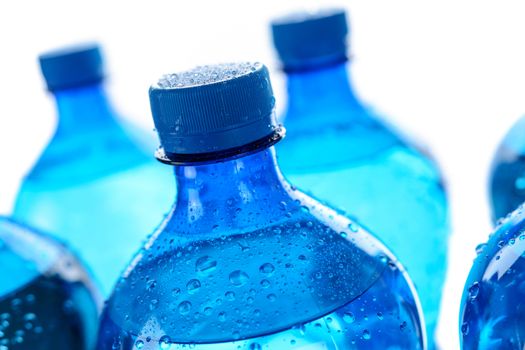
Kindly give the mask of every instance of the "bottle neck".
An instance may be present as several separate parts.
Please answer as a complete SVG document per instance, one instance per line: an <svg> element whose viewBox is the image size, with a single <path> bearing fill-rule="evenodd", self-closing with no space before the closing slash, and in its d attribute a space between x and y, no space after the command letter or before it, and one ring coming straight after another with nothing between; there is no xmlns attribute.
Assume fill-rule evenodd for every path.
<svg viewBox="0 0 525 350"><path fill-rule="evenodd" d="M259 213L264 212L266 216L282 217L282 210L279 214L279 203L289 200L289 186L285 181L278 168L273 146L239 158L213 163L198 165L178 165L174 167L176 179L177 195L173 215L177 222L183 221L190 224L198 221L198 227L212 225L208 229L213 230L215 225L228 224L231 228L253 222Z"/></svg>
<svg viewBox="0 0 525 350"><path fill-rule="evenodd" d="M118 125L115 120L114 113L104 91L102 84L99 83L71 89L61 90L54 92L55 99L58 112L58 124L56 136L61 136L76 135L80 132L84 133L92 130L96 131L114 127Z"/></svg>
<svg viewBox="0 0 525 350"><path fill-rule="evenodd" d="M108 100L100 83L86 86L54 92L58 111L58 125L53 137L39 158L37 163L28 175L27 179L51 183L57 186L72 186L86 181L90 181L141 164L150 160L150 155L145 153L130 136L128 129L119 125Z"/></svg>
<svg viewBox="0 0 525 350"><path fill-rule="evenodd" d="M335 119L333 122L347 122L354 114L356 119L361 113L348 113L349 110L357 110L359 111L363 109L354 92L350 81L346 61L335 65L320 67L317 69L312 70L287 73L288 105L286 116L286 123L299 123L304 124L306 118L313 118L318 119L321 112L325 123L330 121L325 119L328 114ZM328 113L326 112L337 110L345 111L345 113Z"/></svg>

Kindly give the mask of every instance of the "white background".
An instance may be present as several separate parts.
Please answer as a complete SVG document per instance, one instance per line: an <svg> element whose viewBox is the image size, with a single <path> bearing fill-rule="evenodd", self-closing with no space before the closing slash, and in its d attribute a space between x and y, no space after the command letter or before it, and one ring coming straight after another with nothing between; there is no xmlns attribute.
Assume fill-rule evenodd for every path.
<svg viewBox="0 0 525 350"><path fill-rule="evenodd" d="M448 0L435 1L409 0L349 0L330 3L347 7L350 12L352 34L351 44L353 81L361 98L428 145L443 167L447 179L453 212L454 234L451 243L449 276L444 299L440 336L445 350L458 348L458 322L459 302L464 282L474 256L474 247L486 238L490 230L486 185L490 161L496 145L509 127L525 110L524 92L525 72L525 3L520 1ZM270 18L294 9L314 9L328 3L321 1L292 0L138 1L118 1L96 0L81 2L66 0L28 1L1 1L0 8L0 212L8 214L21 179L49 138L55 126L54 105L44 89L36 61L38 52L81 41L98 40L104 45L110 74L109 91L122 114L151 130L152 126L147 95L147 88L159 74L178 70L195 65L221 61L260 60L271 68L280 111L285 103L283 81L271 45L267 23Z"/></svg>

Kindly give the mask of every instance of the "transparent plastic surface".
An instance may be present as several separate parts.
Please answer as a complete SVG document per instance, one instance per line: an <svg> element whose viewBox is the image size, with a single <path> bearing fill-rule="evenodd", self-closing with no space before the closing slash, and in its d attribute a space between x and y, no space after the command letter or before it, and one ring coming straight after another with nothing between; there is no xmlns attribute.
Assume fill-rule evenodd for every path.
<svg viewBox="0 0 525 350"><path fill-rule="evenodd" d="M511 129L505 137L498 149L493 160L490 183L490 188L492 215L493 222L496 223L498 219L503 218L508 214L513 211L525 201L525 118L521 118Z"/></svg>
<svg viewBox="0 0 525 350"><path fill-rule="evenodd" d="M291 187L285 182L276 166L273 147L241 158L203 165L175 167L178 194L174 209L136 257L117 285L108 302L102 317L98 349L340 349L424 349L425 336L418 301L408 277L390 253L363 228Z"/></svg>
<svg viewBox="0 0 525 350"><path fill-rule="evenodd" d="M59 123L55 135L23 183L16 202L14 215L17 219L49 232L66 241L90 267L96 279L101 285L104 295L108 295L125 266L140 247L147 232L152 232L169 208L173 197L173 187L162 185L172 180L169 170L153 159L151 155L133 139L134 132L117 123L100 86L56 92L59 115Z"/></svg>
<svg viewBox="0 0 525 350"><path fill-rule="evenodd" d="M73 255L68 252L65 247L9 219L0 217L0 263L2 274L2 282L0 286L0 349L46 349L68 350L73 349L85 350L94 349L98 322L98 307L100 300L86 272Z"/></svg>
<svg viewBox="0 0 525 350"><path fill-rule="evenodd" d="M525 286L524 282L525 276L525 214L521 206L507 218L497 227L486 244L482 244L477 247L477 255L465 285L462 299L460 317L460 333L463 350L522 350L525 346Z"/></svg>
<svg viewBox="0 0 525 350"><path fill-rule="evenodd" d="M443 285L447 267L447 246L449 234L449 223L447 199L440 174L434 162L418 149L410 145L396 132L359 103L350 88L345 64L341 64L313 71L290 73L288 77L289 103L283 120L288 134L283 141L277 145L279 163L286 178L300 189L350 214L377 235L396 255L403 263L416 285L424 311L430 349L434 346L432 340L438 318Z"/></svg>

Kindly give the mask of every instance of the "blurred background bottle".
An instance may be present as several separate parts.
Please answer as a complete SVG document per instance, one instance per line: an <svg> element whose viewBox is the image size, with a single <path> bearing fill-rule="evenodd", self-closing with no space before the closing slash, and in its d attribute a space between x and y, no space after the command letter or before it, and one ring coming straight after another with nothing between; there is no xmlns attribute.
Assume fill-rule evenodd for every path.
<svg viewBox="0 0 525 350"><path fill-rule="evenodd" d="M447 246L449 234L449 220L446 194L440 173L432 159L379 118L359 101L351 85L347 68L347 20L344 10L326 10L315 13L298 13L275 20L272 24L273 41L287 78L288 98L287 108L282 118L286 127L287 137L278 147L279 162L285 176L299 188L354 216L388 245L405 265L416 285L422 302L431 347L439 312L441 296L447 268Z"/></svg>
<svg viewBox="0 0 525 350"><path fill-rule="evenodd" d="M282 176L276 162L273 146L283 135L273 111L275 101L266 67L259 63L209 65L162 77L150 90L151 109L162 147L159 158L174 166L178 188L176 204L158 231L138 254L108 301L102 317L98 349L161 349L190 347L195 350L228 349L404 349L424 349L425 335L418 300L410 280L391 254L371 235L351 221L293 188Z"/></svg>
<svg viewBox="0 0 525 350"><path fill-rule="evenodd" d="M493 224L513 211L525 201L525 118L521 118L512 127L502 141L493 159L490 182L490 198Z"/></svg>
<svg viewBox="0 0 525 350"><path fill-rule="evenodd" d="M0 283L0 348L18 350L28 349L41 350L53 349L60 350L69 350L73 349L86 350L94 349L96 334L98 327L98 308L101 303L101 299L85 270L78 261L63 245L56 242L49 237L38 233L8 218L0 217L0 262L2 283Z"/></svg>
<svg viewBox="0 0 525 350"><path fill-rule="evenodd" d="M512 213L493 233L486 244L480 244L477 248L477 255L465 285L461 303L460 320L460 337L463 350L522 350L525 345L525 282L525 214L521 208Z"/></svg>
<svg viewBox="0 0 525 350"><path fill-rule="evenodd" d="M15 204L14 216L21 221L52 233L69 243L92 270L97 281L101 284L104 295L108 295L119 274L138 248L148 232L152 232L170 205L174 195L173 186L165 185L171 178L170 171L151 158L150 149L137 136L140 132L120 120L111 107L103 87L105 75L101 51L97 45L87 45L50 52L40 56L40 65L49 90L55 98L58 112L58 125L54 136L24 180Z"/></svg>

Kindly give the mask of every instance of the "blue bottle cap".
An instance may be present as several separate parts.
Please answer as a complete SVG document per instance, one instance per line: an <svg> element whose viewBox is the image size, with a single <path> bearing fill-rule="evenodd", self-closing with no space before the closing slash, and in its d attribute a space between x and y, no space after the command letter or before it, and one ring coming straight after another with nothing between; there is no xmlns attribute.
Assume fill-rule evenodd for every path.
<svg viewBox="0 0 525 350"><path fill-rule="evenodd" d="M42 73L47 83L48 90L53 91L71 88L96 83L102 81L104 77L103 61L101 51L98 45L86 45L82 46L75 46L48 52L39 56L39 61Z"/></svg>
<svg viewBox="0 0 525 350"><path fill-rule="evenodd" d="M281 136L281 128L277 125L274 113L275 101L267 68L262 63L250 63L233 63L202 66L186 71L173 74L164 75L149 91L152 114L161 145L157 157L161 160L172 164L203 161L228 157L245 152L247 147L255 149L259 146L275 143Z"/></svg>
<svg viewBox="0 0 525 350"><path fill-rule="evenodd" d="M301 70L323 65L346 61L347 57L347 49L346 38L349 30L345 10L325 10L315 13L296 13L279 18L273 21L271 25L274 45L283 64L285 70Z"/></svg>

